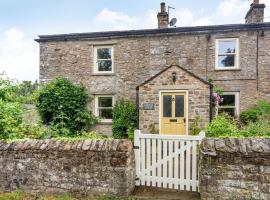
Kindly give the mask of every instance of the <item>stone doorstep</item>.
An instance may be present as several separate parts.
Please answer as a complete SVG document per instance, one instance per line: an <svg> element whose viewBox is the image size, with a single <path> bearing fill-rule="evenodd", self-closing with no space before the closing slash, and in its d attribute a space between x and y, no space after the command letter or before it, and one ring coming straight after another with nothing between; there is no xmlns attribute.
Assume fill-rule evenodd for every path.
<svg viewBox="0 0 270 200"><path fill-rule="evenodd" d="M149 200L153 199L158 200L200 200L200 194L196 192L179 191L170 189L166 189L153 187L147 187L139 186L141 187L136 187L132 195L136 200L144 200L149 199Z"/></svg>

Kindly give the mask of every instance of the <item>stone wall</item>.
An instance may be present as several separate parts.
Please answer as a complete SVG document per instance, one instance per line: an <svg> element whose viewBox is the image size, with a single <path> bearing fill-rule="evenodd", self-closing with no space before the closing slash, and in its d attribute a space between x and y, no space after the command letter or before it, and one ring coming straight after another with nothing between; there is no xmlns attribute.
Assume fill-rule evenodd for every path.
<svg viewBox="0 0 270 200"><path fill-rule="evenodd" d="M226 139L204 139L201 145L200 164L200 191L202 200L239 200L243 199L266 200L270 200L270 139L235 139L230 138Z"/></svg>
<svg viewBox="0 0 270 200"><path fill-rule="evenodd" d="M80 196L94 196L98 195L115 196L127 196L133 191L135 182L135 168L133 148L131 142L127 140L118 140L96 141L89 140L81 141L63 141L42 140L38 141L29 141L15 142L8 144L0 140L0 189L3 191L9 191L20 190L32 193L58 194L69 193Z"/></svg>

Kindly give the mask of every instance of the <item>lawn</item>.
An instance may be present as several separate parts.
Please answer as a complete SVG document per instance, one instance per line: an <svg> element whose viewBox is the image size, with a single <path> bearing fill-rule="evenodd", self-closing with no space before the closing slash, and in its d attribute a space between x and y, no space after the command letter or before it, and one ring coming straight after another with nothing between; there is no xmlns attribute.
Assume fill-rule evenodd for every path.
<svg viewBox="0 0 270 200"><path fill-rule="evenodd" d="M125 200L125 199L129 200L133 200L133 198L122 198L110 197L86 198L75 198L70 196L72 195L67 194L59 196L48 195L42 196L44 195L37 195L29 194L22 192L20 192L16 191L18 192L4 193L0 193L0 200Z"/></svg>

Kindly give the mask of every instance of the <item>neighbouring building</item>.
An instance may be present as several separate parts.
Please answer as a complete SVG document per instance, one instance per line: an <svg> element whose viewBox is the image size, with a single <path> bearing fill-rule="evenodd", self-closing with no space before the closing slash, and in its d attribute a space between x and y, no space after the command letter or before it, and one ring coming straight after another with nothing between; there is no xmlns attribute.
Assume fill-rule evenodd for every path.
<svg viewBox="0 0 270 200"><path fill-rule="evenodd" d="M212 98L213 86L221 88L224 92L223 96L224 100L220 106L220 111L224 111L234 116L238 116L240 112L254 105L258 99L270 100L270 23L264 23L264 4L260 4L259 0L254 0L245 18L246 24L239 24L169 28L169 16L164 3L161 3L161 10L158 14L158 29L153 29L66 34L56 35L42 35L36 40L40 45L40 82L47 82L58 76L64 76L75 82L83 83L94 100L89 107L103 120L94 128L103 134L111 134L111 128L112 108L116 100L122 96L137 102L139 114L139 129L146 133L155 128L162 134L188 134L189 126L196 116L200 116L201 120L199 124L203 129L212 117ZM207 81L211 80L211 84Z"/></svg>

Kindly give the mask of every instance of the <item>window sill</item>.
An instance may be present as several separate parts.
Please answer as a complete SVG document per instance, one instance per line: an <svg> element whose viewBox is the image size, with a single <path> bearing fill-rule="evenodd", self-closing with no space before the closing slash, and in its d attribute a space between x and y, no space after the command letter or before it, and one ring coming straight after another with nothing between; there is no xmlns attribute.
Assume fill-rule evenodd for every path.
<svg viewBox="0 0 270 200"><path fill-rule="evenodd" d="M115 76L115 73L94 73L92 74L90 75L92 76Z"/></svg>
<svg viewBox="0 0 270 200"><path fill-rule="evenodd" d="M215 68L215 71L241 71L241 69L239 68L231 68L225 69L227 68L220 68L222 69Z"/></svg>

